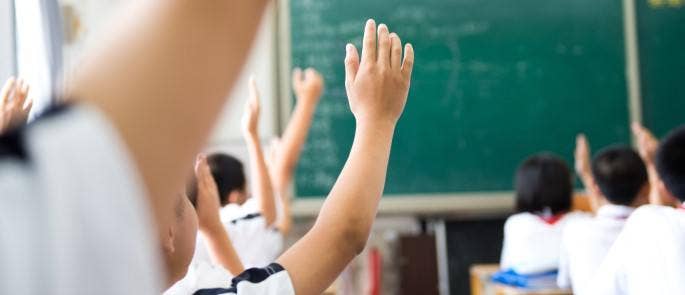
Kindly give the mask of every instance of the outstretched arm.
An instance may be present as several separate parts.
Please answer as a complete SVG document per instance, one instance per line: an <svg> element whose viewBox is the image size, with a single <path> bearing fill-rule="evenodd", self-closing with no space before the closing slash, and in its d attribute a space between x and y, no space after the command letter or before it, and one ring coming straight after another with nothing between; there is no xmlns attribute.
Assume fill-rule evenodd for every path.
<svg viewBox="0 0 685 295"><path fill-rule="evenodd" d="M197 208L199 225L199 229L205 240L212 260L215 263L222 266L234 276L236 276L245 270L236 252L233 247L228 234L220 220L219 212L220 208L217 185L213 178L205 156L202 155L198 157L195 168L195 173L197 181Z"/></svg>
<svg viewBox="0 0 685 295"><path fill-rule="evenodd" d="M596 184L592 172L590 156L590 148L586 136L583 134L579 134L576 139L575 160L575 169L589 196L591 208L593 212L597 212L597 211L604 201L601 193Z"/></svg>
<svg viewBox="0 0 685 295"><path fill-rule="evenodd" d="M306 140L312 121L316 107L322 94L324 82L320 74L315 70L311 68L306 69L304 72L298 68L293 71L293 78L292 85L297 99L297 103L276 152L274 160L271 167L271 173L275 190L280 197L283 208L278 217L277 226L282 234L287 234L290 230L291 226L290 205L290 201L288 189L292 181L302 148Z"/></svg>
<svg viewBox="0 0 685 295"><path fill-rule="evenodd" d="M260 101L259 94L254 77L250 77L249 88L250 96L246 104L243 119L243 133L248 149L251 174L252 187L254 191L253 194L258 200L261 213L265 220L266 225L269 226L273 224L276 218L276 211L274 193L272 186L271 179L262 148L260 143L258 130L260 111Z"/></svg>
<svg viewBox="0 0 685 295"><path fill-rule="evenodd" d="M658 139L647 129L639 123L635 122L631 124L631 129L637 141L637 149L646 166L650 185L650 189L649 200L650 204L661 205L665 205L674 206L673 202L661 196L657 186L660 180L655 164L655 158L659 143Z"/></svg>
<svg viewBox="0 0 685 295"><path fill-rule="evenodd" d="M361 63L356 49L351 44L347 44L346 71L346 85L349 103L357 123L354 141L347 161L337 181L325 202L313 227L303 238L281 256L278 260L290 274L297 294L319 294L329 286L349 262L365 247L383 190L392 139L396 123L404 108L408 93L414 58L412 46L406 44L403 62L401 41L397 35L389 33L387 26L379 25L377 33L375 23L371 19L366 25Z"/></svg>
<svg viewBox="0 0 685 295"><path fill-rule="evenodd" d="M65 96L72 99L86 101L100 109L115 126L128 149L146 186L155 220L159 226L173 219L173 201L169 197L182 190L191 163L205 141L243 64L267 0L166 0L162 1L129 1L123 15L116 19L116 30L107 34L97 47L87 52L86 57L73 77L67 83Z"/></svg>

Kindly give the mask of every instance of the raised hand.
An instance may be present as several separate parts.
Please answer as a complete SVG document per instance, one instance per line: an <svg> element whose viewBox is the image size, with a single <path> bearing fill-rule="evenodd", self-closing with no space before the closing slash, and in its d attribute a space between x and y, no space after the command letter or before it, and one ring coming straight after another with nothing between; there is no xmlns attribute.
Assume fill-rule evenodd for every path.
<svg viewBox="0 0 685 295"><path fill-rule="evenodd" d="M256 138L258 134L258 130L260 111L260 96L258 88L254 77L250 77L249 84L249 97L246 103L244 113L242 119L243 131L244 135L249 137Z"/></svg>
<svg viewBox="0 0 685 295"><path fill-rule="evenodd" d="M28 98L29 90L29 85L22 79L18 79L11 77L4 85L0 94L0 133L4 133L9 129L17 125L25 124L32 106L32 100Z"/></svg>
<svg viewBox="0 0 685 295"><path fill-rule="evenodd" d="M592 176L590 156L590 150L588 142L586 137L584 134L580 134L576 137L575 160L575 169L580 178L590 177Z"/></svg>
<svg viewBox="0 0 685 295"><path fill-rule="evenodd" d="M638 151L643 160L648 166L653 165L655 156L659 145L658 139L647 129L638 122L633 122L631 125L631 129L634 135L637 140L637 145Z"/></svg>
<svg viewBox="0 0 685 295"><path fill-rule="evenodd" d="M322 94L324 87L324 81L322 75L312 68L308 68L304 71L297 67L293 72L292 84L298 103L302 103L310 105L315 105L319 100Z"/></svg>
<svg viewBox="0 0 685 295"><path fill-rule="evenodd" d="M217 186L207 162L206 155L199 155L196 161L195 168L195 174L197 182L197 205L196 210L198 214L199 230L205 230L220 224L220 217L219 215L220 205Z"/></svg>
<svg viewBox="0 0 685 295"><path fill-rule="evenodd" d="M345 61L346 75L345 83L350 106L358 124L375 123L387 123L394 127L406 104L414 61L414 54L413 47L408 43L404 48L404 59L402 55L402 44L398 34L390 33L386 25L381 24L376 32L376 23L372 20L368 20L366 26L363 41L363 49L361 62L356 48L352 44L348 44L346 48L347 53Z"/></svg>

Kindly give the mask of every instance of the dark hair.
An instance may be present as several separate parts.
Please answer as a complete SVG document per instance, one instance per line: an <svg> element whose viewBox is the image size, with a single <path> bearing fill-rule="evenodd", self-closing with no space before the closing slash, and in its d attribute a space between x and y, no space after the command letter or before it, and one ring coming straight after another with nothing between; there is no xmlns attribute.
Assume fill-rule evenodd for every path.
<svg viewBox="0 0 685 295"><path fill-rule="evenodd" d="M207 157L207 161L218 188L220 202L222 207L230 203L228 199L230 193L234 191L241 191L245 190L246 180L242 163L236 158L226 154L216 153Z"/></svg>
<svg viewBox="0 0 685 295"><path fill-rule="evenodd" d="M685 203L685 124L670 132L662 142L657 152L656 159L656 165L658 173L669 192L681 201Z"/></svg>
<svg viewBox="0 0 685 295"><path fill-rule="evenodd" d="M572 183L572 179L568 167L562 159L552 154L547 153L543 153L532 156L524 161L519 167L516 173L515 181L516 197L516 208L517 212L522 212L539 213L549 209L552 214L556 214L566 212L571 209Z"/></svg>
<svg viewBox="0 0 685 295"><path fill-rule="evenodd" d="M600 151L594 158L592 162L592 172L596 182L600 190L606 199L612 204L629 206L634 202L644 185L648 183L648 177L646 167L639 154L631 148L627 146L611 146Z"/></svg>

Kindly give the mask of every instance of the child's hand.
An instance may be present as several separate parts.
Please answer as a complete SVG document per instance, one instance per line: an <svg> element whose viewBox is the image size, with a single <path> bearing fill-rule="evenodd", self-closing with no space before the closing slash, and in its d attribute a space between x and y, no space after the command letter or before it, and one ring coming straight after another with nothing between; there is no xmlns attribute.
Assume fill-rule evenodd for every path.
<svg viewBox="0 0 685 295"><path fill-rule="evenodd" d="M323 77L317 71L312 68L308 68L303 72L301 69L297 68L293 72L293 82L292 80L293 87L298 103L304 103L310 105L315 105L319 100L322 94L324 85Z"/></svg>
<svg viewBox="0 0 685 295"><path fill-rule="evenodd" d="M579 177L584 178L592 175L590 156L590 150L588 142L584 134L579 134L576 139L575 160L575 169L579 176Z"/></svg>
<svg viewBox="0 0 685 295"><path fill-rule="evenodd" d="M197 207L198 221L200 230L207 230L220 223L220 219L219 215L220 205L217 186L211 172L205 155L199 155L196 162L195 169L195 174L197 182Z"/></svg>
<svg viewBox="0 0 685 295"><path fill-rule="evenodd" d="M407 44L404 49L404 60L402 60L402 45L399 36L394 33L390 33L386 25L381 24L376 32L376 26L374 20L369 20L366 25L364 36L361 64L357 50L352 44L348 44L346 49L347 53L345 61L346 75L345 83L350 106L358 124L375 123L390 124L393 128L400 116L406 103L414 60L414 53L411 45Z"/></svg>
<svg viewBox="0 0 685 295"><path fill-rule="evenodd" d="M249 97L247 103L246 101L245 109L242 120L243 128L244 135L248 137L254 138L258 137L258 130L260 111L260 101L259 92L257 87L256 82L254 77L250 77L249 86Z"/></svg>
<svg viewBox="0 0 685 295"><path fill-rule="evenodd" d="M633 122L631 126L631 129L636 139L637 139L638 151L643 160L648 165L653 165L655 156L659 145L659 142L651 132L639 123Z"/></svg>
<svg viewBox="0 0 685 295"><path fill-rule="evenodd" d="M3 133L13 126L25 124L32 106L32 102L30 98L28 98L29 90L29 85L22 79L16 79L12 77L5 84L0 95L0 133Z"/></svg>

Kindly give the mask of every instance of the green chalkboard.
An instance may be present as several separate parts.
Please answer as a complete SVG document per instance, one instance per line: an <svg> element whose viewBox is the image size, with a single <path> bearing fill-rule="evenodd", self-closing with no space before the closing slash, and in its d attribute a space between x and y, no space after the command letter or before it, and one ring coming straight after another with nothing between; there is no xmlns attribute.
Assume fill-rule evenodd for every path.
<svg viewBox="0 0 685 295"><path fill-rule="evenodd" d="M329 192L347 157L354 133L354 120L349 110L344 89L344 46L348 41L360 46L364 22L371 17L386 24L415 46L416 62L409 100L395 135L385 192L391 195L402 195L511 190L514 169L526 156L539 151L555 152L571 160L575 134L581 131L587 132L594 146L629 141L624 52L622 6L619 0L400 0L396 1L352 0L290 0L291 48L293 66L313 66L324 73L327 87L297 171L296 192L299 197L324 196Z"/></svg>
<svg viewBox="0 0 685 295"><path fill-rule="evenodd" d="M685 1L648 0L637 0L637 21L642 93L643 119L647 127L652 128L657 135L663 136L671 129L685 122Z"/></svg>

